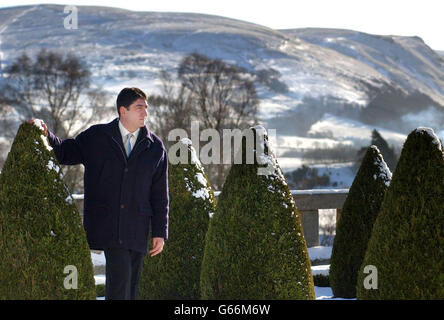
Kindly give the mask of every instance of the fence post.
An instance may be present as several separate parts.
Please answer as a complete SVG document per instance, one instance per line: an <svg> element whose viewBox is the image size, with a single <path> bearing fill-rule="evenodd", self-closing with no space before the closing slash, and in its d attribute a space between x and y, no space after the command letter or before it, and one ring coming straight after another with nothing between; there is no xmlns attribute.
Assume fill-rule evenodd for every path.
<svg viewBox="0 0 444 320"><path fill-rule="evenodd" d="M298 210L301 214L301 223L303 231L304 237L305 238L307 247L318 246L319 244L319 213L317 209L315 210Z"/></svg>

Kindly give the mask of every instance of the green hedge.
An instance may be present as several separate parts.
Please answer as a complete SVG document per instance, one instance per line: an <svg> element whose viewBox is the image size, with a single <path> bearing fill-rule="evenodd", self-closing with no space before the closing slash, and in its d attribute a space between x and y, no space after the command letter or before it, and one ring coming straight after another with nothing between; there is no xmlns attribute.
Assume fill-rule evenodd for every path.
<svg viewBox="0 0 444 320"><path fill-rule="evenodd" d="M207 234L201 277L201 299L315 299L312 272L298 211L281 170L269 147L266 135L260 144L266 155L261 163L246 164L246 139L243 140L242 151L243 164L233 164L221 192L215 214L211 220ZM272 169L268 175L258 175L258 168L263 166L267 161ZM253 134L259 131L253 128Z"/></svg>
<svg viewBox="0 0 444 320"><path fill-rule="evenodd" d="M328 287L332 286L330 284L329 275L325 275L319 274L313 276L314 286L323 287Z"/></svg>
<svg viewBox="0 0 444 320"><path fill-rule="evenodd" d="M169 164L169 191L170 201L169 224L169 239L165 244L163 252L153 257L147 255L144 262L139 291L139 299L200 299L200 273L206 232L208 231L209 216L214 213L216 204L215 196L202 167L198 161L194 163L189 162L176 164ZM188 153L188 159L198 159L191 144L184 144L181 140L182 150Z"/></svg>
<svg viewBox="0 0 444 320"><path fill-rule="evenodd" d="M104 284L99 284L95 286L96 290L96 296L97 298L101 297L105 297L106 291L106 285Z"/></svg>
<svg viewBox="0 0 444 320"><path fill-rule="evenodd" d="M343 210L339 221L338 222L332 250L329 278L334 297L352 298L356 297L356 286L358 273L362 263L373 226L378 214L386 191L390 182L391 177L391 173L377 147L371 145L367 150L362 162L359 170L353 182L343 206Z"/></svg>
<svg viewBox="0 0 444 320"><path fill-rule="evenodd" d="M401 155L374 226L362 266L359 273L357 287L357 299L444 299L444 261L443 257L444 239L444 156L441 143L431 129L419 128L409 134L402 150ZM377 282L371 282L378 285L376 289L365 288L364 283L370 277L374 279L375 273L369 274L364 273L364 268L369 265L375 266L377 270Z"/></svg>
<svg viewBox="0 0 444 320"><path fill-rule="evenodd" d="M18 131L0 175L0 299L96 299L92 260L80 216L61 177L60 169L54 154L40 128L24 122ZM65 289L64 279L73 276L73 269L64 269L68 266L74 266L77 270L77 281L78 289ZM67 281L68 286L75 283L71 281Z"/></svg>

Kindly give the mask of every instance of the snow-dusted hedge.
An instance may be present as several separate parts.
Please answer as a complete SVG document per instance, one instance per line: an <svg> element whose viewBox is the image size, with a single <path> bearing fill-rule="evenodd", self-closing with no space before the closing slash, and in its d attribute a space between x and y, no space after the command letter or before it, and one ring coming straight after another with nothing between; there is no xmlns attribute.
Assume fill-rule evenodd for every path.
<svg viewBox="0 0 444 320"><path fill-rule="evenodd" d="M213 191L189 139L183 139L178 143L182 143L182 150L188 153L188 163L169 164L169 194L170 198L169 229L170 236L165 245L163 252L153 257L147 255L144 262L139 291L139 299L200 299L200 274L205 238L210 217L215 210L216 201Z"/></svg>
<svg viewBox="0 0 444 320"><path fill-rule="evenodd" d="M357 287L357 299L444 299L444 261L443 257L444 235L444 156L441 142L430 128L418 128L410 133L404 145L397 165L374 226L362 266L359 273ZM373 266L371 271L364 272L365 266Z"/></svg>
<svg viewBox="0 0 444 320"><path fill-rule="evenodd" d="M60 168L41 126L37 120L36 125L24 123L20 126L0 176L0 299L96 299L92 262L89 249L79 213L62 179Z"/></svg>
<svg viewBox="0 0 444 320"><path fill-rule="evenodd" d="M368 148L355 178L344 203L341 217L337 224L336 233L334 240L330 265L329 279L332 290L335 297L350 298L356 298L356 286L358 273L362 263L373 226L378 214L386 191L390 183L392 175L382 156L377 147L373 145Z"/></svg>
<svg viewBox="0 0 444 320"><path fill-rule="evenodd" d="M218 204L207 233L201 278L201 291L202 299L315 299L312 272L298 211L284 177L268 144L267 137L263 135L259 141L264 141L265 154L252 164L245 164L246 144L244 139L242 151L244 164L233 164L218 200ZM258 168L268 165L271 170L266 174L258 175ZM255 134L265 129L256 127L252 130Z"/></svg>

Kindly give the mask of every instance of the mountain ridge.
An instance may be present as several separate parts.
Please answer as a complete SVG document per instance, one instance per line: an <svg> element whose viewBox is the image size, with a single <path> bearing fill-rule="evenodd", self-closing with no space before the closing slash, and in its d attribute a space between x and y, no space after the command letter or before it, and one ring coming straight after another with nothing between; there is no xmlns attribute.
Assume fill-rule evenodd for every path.
<svg viewBox="0 0 444 320"><path fill-rule="evenodd" d="M428 124L420 119L415 119L415 115L422 115L437 129L444 127L444 58L425 44L419 37L408 37L372 35L357 31L340 29L309 28L276 30L253 23L219 16L193 13L142 12L110 7L88 6L78 6L78 30L67 30L63 28L63 20L66 16L63 5L30 5L0 9L0 64L2 70L16 57L24 51L33 54L43 47L64 52L80 53L90 66L94 81L115 95L125 85L141 86L150 92L159 92L159 73L163 68L173 72L186 54L196 52L234 64L247 69L254 75L261 70L277 70L276 80L287 87L287 92L258 82L257 87L261 102L260 109L261 121L289 135L307 136L311 128L321 121L325 123L324 115L328 114L369 125L374 125L405 134L415 126ZM322 136L322 132L317 131L317 136Z"/></svg>

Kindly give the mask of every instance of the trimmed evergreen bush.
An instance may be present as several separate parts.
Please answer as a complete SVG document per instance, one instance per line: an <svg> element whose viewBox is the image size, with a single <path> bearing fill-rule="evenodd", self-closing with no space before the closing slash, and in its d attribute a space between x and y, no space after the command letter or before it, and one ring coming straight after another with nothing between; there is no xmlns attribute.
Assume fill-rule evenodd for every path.
<svg viewBox="0 0 444 320"><path fill-rule="evenodd" d="M330 287L329 275L325 275L319 274L313 276L314 285L320 287Z"/></svg>
<svg viewBox="0 0 444 320"><path fill-rule="evenodd" d="M444 200L444 157L442 144L430 128L418 128L410 133L405 142L399 160L372 231L367 250L358 276L357 291L357 299L444 299ZM365 266L372 266L376 267L377 272L364 273ZM368 284L378 287L369 290Z"/></svg>
<svg viewBox="0 0 444 320"><path fill-rule="evenodd" d="M0 299L95 299L96 295L91 256L79 213L62 179L59 167L54 153L42 131L37 120L35 125L24 123L20 126L0 176ZM77 288L65 289L75 285L75 269L69 266L74 266L77 271Z"/></svg>
<svg viewBox="0 0 444 320"><path fill-rule="evenodd" d="M96 285L96 296L97 298L101 297L105 297L106 291L106 285L104 284L98 284L100 285Z"/></svg>
<svg viewBox="0 0 444 320"><path fill-rule="evenodd" d="M389 169L392 171L395 169L398 160L398 156L395 151L394 147L390 147L388 143L375 128L371 135L371 144L376 146L383 157ZM357 156L359 160L358 165L362 163L363 157L364 157L368 147L362 147L358 152Z"/></svg>
<svg viewBox="0 0 444 320"><path fill-rule="evenodd" d="M315 299L311 267L298 211L284 177L274 155L269 148L268 139L263 127L256 127L251 131L256 139L260 139L255 152L264 150L264 154L258 157L259 163L255 158L254 164L247 164L246 159L247 146L245 137L240 151L243 159L242 164L233 163L218 200L218 204L207 233L201 276L201 299ZM265 169L264 166L268 166L268 174L258 174L258 169Z"/></svg>
<svg viewBox="0 0 444 320"><path fill-rule="evenodd" d="M180 149L188 153L188 161L176 164L169 164L169 192L170 200L169 223L169 237L162 252L152 258L148 253L145 259L139 289L139 299L200 299L200 275L204 244L210 216L214 213L216 203L215 196L193 147L189 139L182 139L178 144L182 144Z"/></svg>
<svg viewBox="0 0 444 320"><path fill-rule="evenodd" d="M391 173L382 156L377 147L373 145L367 149L359 170L353 182L343 206L343 210L340 218L338 222L332 250L330 265L329 279L332 290L335 297L352 298L356 297L356 284L359 270L361 266L374 223L378 214L386 191L390 183L391 177Z"/></svg>

